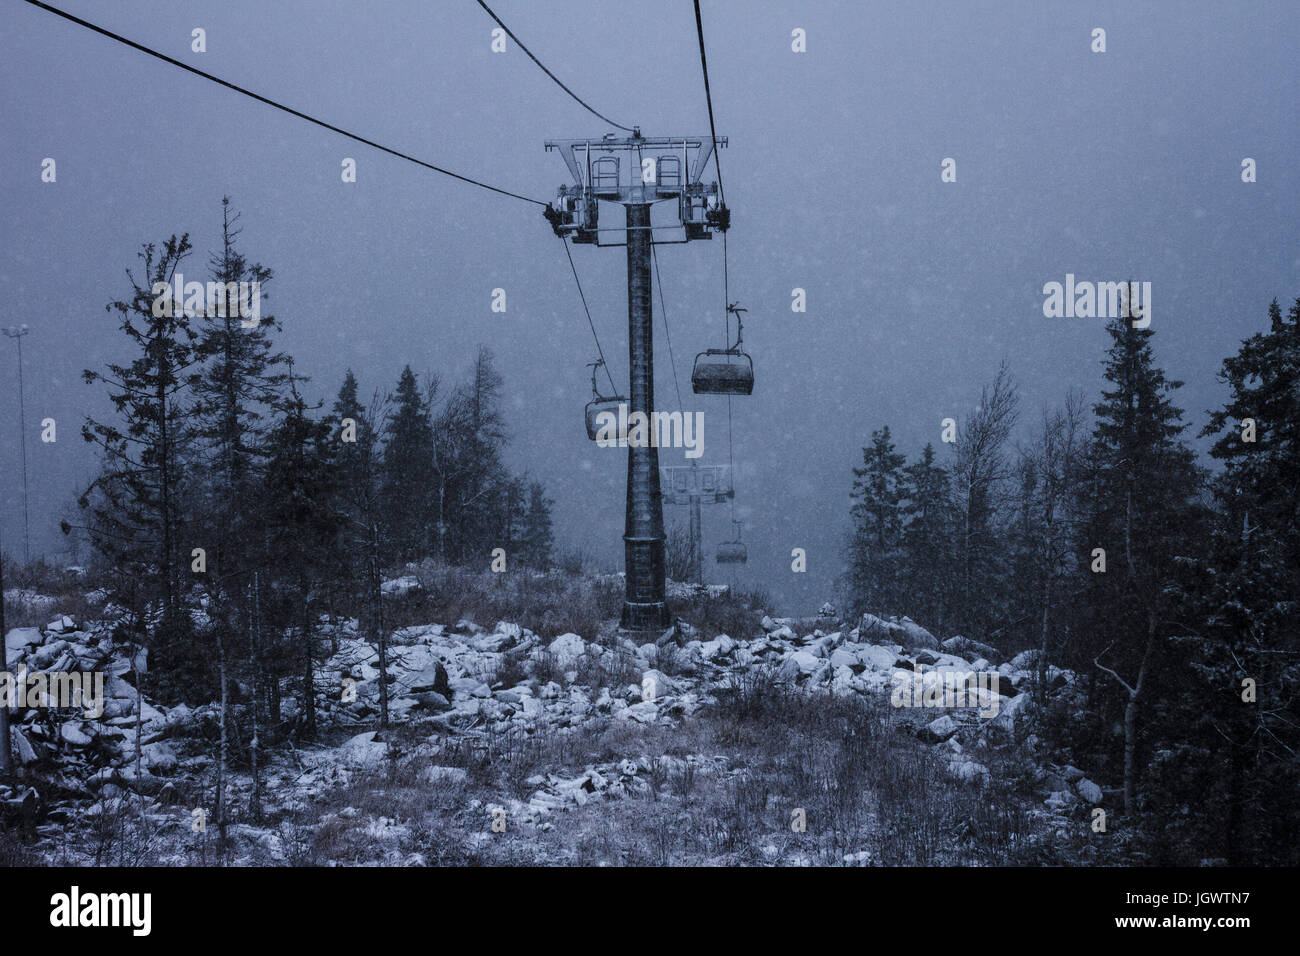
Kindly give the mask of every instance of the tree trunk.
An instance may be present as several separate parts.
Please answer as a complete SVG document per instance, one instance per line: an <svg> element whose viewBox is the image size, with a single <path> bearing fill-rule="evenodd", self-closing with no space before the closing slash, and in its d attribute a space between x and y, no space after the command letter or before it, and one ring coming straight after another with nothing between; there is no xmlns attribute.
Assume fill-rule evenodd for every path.
<svg viewBox="0 0 1300 956"><path fill-rule="evenodd" d="M1150 657L1155 642L1156 624L1154 614L1148 613L1148 640L1136 682L1130 690L1128 702L1125 709L1124 776L1124 806L1126 815L1136 811L1136 767L1135 760L1136 738L1136 717Z"/></svg>
<svg viewBox="0 0 1300 956"><path fill-rule="evenodd" d="M250 662L252 667L251 726L250 754L253 785L253 790L250 800L250 815L255 822L261 819L261 803L259 757L259 726L258 715L262 694L261 669L259 659L258 627L260 623L257 617L260 611L259 592L259 577L255 571L253 581L253 597L249 621L249 638Z"/></svg>
<svg viewBox="0 0 1300 956"><path fill-rule="evenodd" d="M1135 725L1138 702L1137 695L1131 693L1125 709L1124 726L1124 808L1126 814L1131 814L1135 806L1134 754L1135 750Z"/></svg>
<svg viewBox="0 0 1300 956"><path fill-rule="evenodd" d="M0 777L10 777L13 769L9 719L9 700L1 700L0 705ZM3 567L3 557L0 555L0 673L8 673L4 602Z"/></svg>
<svg viewBox="0 0 1300 956"><path fill-rule="evenodd" d="M379 691L381 720L380 724L382 732L387 732L389 725L387 680L388 682L386 643L382 614L382 593L378 568L377 543L377 529L372 521L370 540L370 550L372 619L375 630L379 657L380 685Z"/></svg>
<svg viewBox="0 0 1300 956"><path fill-rule="evenodd" d="M1037 679L1040 697L1040 703L1045 703L1047 695L1046 680L1046 667L1048 648L1051 582L1051 572L1045 576L1043 595L1043 605L1041 631L1040 652L1038 660Z"/></svg>
<svg viewBox="0 0 1300 956"><path fill-rule="evenodd" d="M219 835L224 847L226 835L225 790L225 780L228 757L228 706L229 700L227 667L224 637L218 628L217 640L221 702L219 717L220 738L218 763L217 768L215 809Z"/></svg>
<svg viewBox="0 0 1300 956"><path fill-rule="evenodd" d="M165 617L170 625L175 611L175 576L172 564L173 552L171 513L170 462L170 437L168 429L168 416L166 382L167 365L160 362L157 395L159 406L159 440L161 531L161 555L160 568L164 576L164 596Z"/></svg>
<svg viewBox="0 0 1300 956"><path fill-rule="evenodd" d="M314 737L316 732L316 715L314 703L312 633L304 580L301 584L301 611L303 654L302 660L303 672L303 704L305 720L303 733L308 737Z"/></svg>

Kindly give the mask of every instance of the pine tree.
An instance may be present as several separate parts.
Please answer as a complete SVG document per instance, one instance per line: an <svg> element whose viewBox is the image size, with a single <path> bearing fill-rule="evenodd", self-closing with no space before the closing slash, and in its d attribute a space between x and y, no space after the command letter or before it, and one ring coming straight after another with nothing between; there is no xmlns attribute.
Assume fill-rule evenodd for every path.
<svg viewBox="0 0 1300 956"><path fill-rule="evenodd" d="M1046 694L1046 672L1054 624L1054 609L1063 597L1061 583L1065 578L1077 575L1078 557L1074 550L1075 513L1073 509L1084 455L1084 405L1081 393L1070 391L1063 408L1045 412L1037 441L1024 453L1023 464L1032 481L1023 498L1025 510L1023 553L1028 559L1023 571L1016 575L1026 599L1025 606L1029 612L1038 611L1038 684L1040 695Z"/></svg>
<svg viewBox="0 0 1300 956"><path fill-rule="evenodd" d="M863 449L863 468L853 468L855 479L851 497L854 503L851 512L855 520L850 573L852 597L859 610L898 613L901 596L898 575L903 527L903 468L906 456L896 452L888 425L872 433L872 446Z"/></svg>
<svg viewBox="0 0 1300 956"><path fill-rule="evenodd" d="M349 368L328 416L325 420L331 436L332 464L336 474L336 492L334 500L327 505L335 513L337 520L337 533L332 549L332 570L326 582L330 592L329 602L331 615L334 611L335 596L341 596L348 607L361 595L359 585L364 564L364 548L354 548L354 532L357 527L364 527L364 523L358 524L359 512L358 508L365 476L363 465L363 438L366 446L372 444L370 436L360 434L368 423L364 408L359 401L359 386L354 374Z"/></svg>
<svg viewBox="0 0 1300 956"><path fill-rule="evenodd" d="M1104 377L1111 387L1102 389L1102 400L1094 406L1095 424L1087 465L1083 504L1087 511L1079 547L1084 554L1098 547L1106 550L1107 572L1086 572L1084 592L1090 611L1090 644L1097 669L1115 680L1124 690L1124 768L1125 810L1137 811L1137 714L1149 676L1167 650L1162 642L1171 634L1171 589L1177 582L1178 562L1196 549L1204 516L1197 502L1203 479L1192 452L1179 439L1186 427L1171 395L1183 383L1169 379L1155 366L1150 341L1154 333L1120 317L1107 326L1112 342L1104 364Z"/></svg>
<svg viewBox="0 0 1300 956"><path fill-rule="evenodd" d="M453 391L438 418L436 458L439 483L440 554L456 563L471 563L491 548L501 546L500 491L509 478L501 460L506 434L500 404L504 381L496 368L491 350L480 347L468 382Z"/></svg>
<svg viewBox="0 0 1300 956"><path fill-rule="evenodd" d="M290 369L288 407L269 436L270 460L265 483L265 515L271 552L277 556L278 591L289 596L299 641L296 657L301 664L304 735L311 736L315 731L313 671L313 597L328 574L339 527L338 516L331 506L336 498L338 473L334 466L330 423L312 418Z"/></svg>
<svg viewBox="0 0 1300 956"><path fill-rule="evenodd" d="M428 404L419 389L415 375L407 365L403 371L392 399L393 408L386 422L381 484L382 524L384 540L389 555L403 561L428 555L431 545L429 532L431 516L435 513L436 475L434 469L434 437Z"/></svg>
<svg viewBox="0 0 1300 956"><path fill-rule="evenodd" d="M950 475L937 463L933 446L927 443L919 459L904 469L902 517L905 523L902 544L902 572L907 614L928 623L941 633L945 630L950 619L955 566L953 543L957 525L953 507Z"/></svg>
<svg viewBox="0 0 1300 956"><path fill-rule="evenodd" d="M160 601L169 631L180 626L180 579L184 461L193 437L184 424L180 403L198 379L196 337L190 322L179 305L156 295L154 290L170 283L178 266L191 252L188 236L171 236L160 250L152 243L143 246L144 284L127 270L132 296L106 307L120 316L120 329L137 352L129 365L108 364L106 373L87 369L82 375L87 384L104 383L121 424L86 419L81 432L84 440L101 448L103 470L79 500L89 519L91 540L115 570L120 597L130 596L128 606L142 623L148 602Z"/></svg>
<svg viewBox="0 0 1300 956"><path fill-rule="evenodd" d="M1195 826L1231 864L1296 863L1295 843L1284 836L1300 825L1293 795L1299 785L1300 707L1278 691L1300 682L1300 439L1300 299L1284 317L1276 300L1269 306L1269 328L1244 340L1237 354L1225 359L1220 377L1231 390L1226 406L1212 413L1201 435L1217 436L1210 455L1225 464L1213 487L1220 509L1212 538L1212 553L1198 565L1199 575L1185 590L1191 617L1205 622L1181 641L1190 674L1184 701L1166 715L1166 735L1179 741L1180 766L1167 759L1169 790L1186 793L1190 783L1202 796L1186 827ZM1258 698L1253 705L1242 700L1249 680ZM1176 833L1169 840L1189 841L1187 833Z"/></svg>
<svg viewBox="0 0 1300 956"><path fill-rule="evenodd" d="M359 602L362 609L360 616L366 639L377 648L382 671L386 674L387 647L383 613L381 565L381 545L385 500L381 492L384 478L381 438L384 423L390 420L388 397L376 392L368 406L359 404L355 379L349 372L333 410L338 421L329 423L334 431L337 513L341 525L335 542L347 570L344 586L349 596ZM388 712L387 682L381 679L379 697L382 728L387 729ZM344 440L348 419L353 425L346 433L352 441Z"/></svg>
<svg viewBox="0 0 1300 956"><path fill-rule="evenodd" d="M210 569L207 579L217 587L221 606L236 608L254 567L266 567L271 557L264 552L264 539L255 532L260 518L247 507L265 476L267 418L284 410L285 356L272 350L271 334L277 329L275 316L262 315L255 327L246 327L236 308L205 309L198 323L199 353L204 362L203 374L196 384L193 412L197 436L204 449L206 499L202 503ZM210 257L211 279L225 288L256 282L258 291L273 277L270 270L259 264L250 264L236 248L238 214L231 215L229 199L223 198L222 249Z"/></svg>
<svg viewBox="0 0 1300 956"><path fill-rule="evenodd" d="M1012 476L1004 448L1018 417L1018 391L1007 367L1003 363L991 385L982 389L978 407L963 419L958 438L952 482L960 520L956 541L958 560L956 623L969 635L972 631L985 638L1004 615L999 609L1005 606L1006 576L1000 572L1005 563L998 520L1003 484Z"/></svg>
<svg viewBox="0 0 1300 956"><path fill-rule="evenodd" d="M522 548L525 563L531 568L545 569L551 565L553 543L551 509L554 502L546 497L544 484L534 480L528 484L528 507L523 521Z"/></svg>

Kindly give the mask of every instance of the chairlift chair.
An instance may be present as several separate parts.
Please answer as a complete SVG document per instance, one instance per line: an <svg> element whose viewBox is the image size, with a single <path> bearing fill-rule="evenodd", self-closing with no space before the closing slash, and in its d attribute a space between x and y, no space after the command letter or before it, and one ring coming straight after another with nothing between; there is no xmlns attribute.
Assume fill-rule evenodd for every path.
<svg viewBox="0 0 1300 956"><path fill-rule="evenodd" d="M736 529L736 540L724 542L718 545L715 559L717 564L745 564L747 560L747 548L741 539L739 522L733 522Z"/></svg>
<svg viewBox="0 0 1300 956"><path fill-rule="evenodd" d="M746 311L733 303L728 306L728 312L736 314L738 326L736 343L724 349L708 349L696 355L692 373L692 390L697 394L749 395L753 392L754 378L752 358L741 349L743 334L740 315Z"/></svg>
<svg viewBox="0 0 1300 956"><path fill-rule="evenodd" d="M601 395L596 383L597 373L600 368L604 366L604 360L600 359L593 363L588 363L588 367L592 369L592 400L585 405L585 424L588 438L593 441L597 440L600 429L600 414L608 412L618 417L619 406L628 402L625 397L617 395L607 397Z"/></svg>

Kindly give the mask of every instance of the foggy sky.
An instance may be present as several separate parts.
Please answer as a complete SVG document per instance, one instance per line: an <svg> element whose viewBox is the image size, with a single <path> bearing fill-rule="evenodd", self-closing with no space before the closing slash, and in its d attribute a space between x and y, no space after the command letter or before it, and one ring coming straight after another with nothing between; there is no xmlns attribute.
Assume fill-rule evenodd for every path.
<svg viewBox="0 0 1300 956"><path fill-rule="evenodd" d="M1053 280L1151 281L1157 362L1185 385L1177 398L1196 430L1225 395L1214 374L1243 337L1264 326L1268 301L1300 296L1296 153L1300 16L1294 3L957 3L704 2L704 21L728 206L732 296L749 309L744 337L757 369L754 396L732 400L739 513L751 554L736 580L766 586L786 612L815 610L843 570L852 471L872 430L887 423L908 459L939 439L940 420L968 411L1004 356L1021 385L1023 433L1073 385L1095 399L1106 341L1103 319L1044 319L1042 285ZM15 0L0 11L0 165L4 186L0 325L30 324L24 347L33 551L59 554L58 521L96 464L78 433L83 418L111 413L103 387L82 384L80 370L130 355L105 304L124 295L140 244L188 231L196 249L183 271L198 279L219 239L223 194L242 215L241 252L275 270L264 307L284 323L278 342L328 406L350 366L365 393L393 387L404 363L451 386L464 376L480 342L492 346L505 379L511 466L545 482L555 501L557 541L621 570L626 451L593 447L580 422L594 349L566 260L539 209L435 174L254 102ZM569 175L545 139L600 136L610 129L567 97L517 49L491 53L492 21L472 2L63 1L65 10L396 150L545 201ZM549 67L601 112L650 136L709 132L690 0L649 4L499 0L492 7ZM726 460L726 399L689 394L693 353L723 344L722 242L658 248L684 408L705 411L705 464ZM627 380L625 253L577 246L573 251L607 356ZM15 347L0 338L0 528L7 553L21 556L22 515ZM656 292L658 407L678 407ZM705 508L706 556L730 531L725 507ZM790 573L790 548L807 549L808 573ZM39 422L56 418L58 442L41 444ZM58 183L40 182L42 158L56 158ZM342 158L358 160L358 182L340 182ZM1258 161L1258 183L1241 183L1242 158ZM940 183L942 158L957 160L957 183ZM1090 52L1092 28L1106 28L1108 52ZM494 287L507 290L507 314L489 311ZM808 312L790 312L793 288L807 289ZM207 53L190 52L192 28L206 29ZM793 28L807 30L807 53L790 51ZM665 522L685 522L685 508L666 507Z"/></svg>

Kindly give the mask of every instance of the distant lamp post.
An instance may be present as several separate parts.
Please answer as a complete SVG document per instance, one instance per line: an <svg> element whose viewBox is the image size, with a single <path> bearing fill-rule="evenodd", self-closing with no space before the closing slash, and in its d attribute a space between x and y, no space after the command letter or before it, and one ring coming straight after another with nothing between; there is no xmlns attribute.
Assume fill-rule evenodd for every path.
<svg viewBox="0 0 1300 956"><path fill-rule="evenodd" d="M6 336L14 340L17 344L18 356L20 404L20 441L22 452L24 523L24 563L30 564L29 520L28 511L28 475L26 446L25 401L23 381L23 366L21 340L30 331L26 323L19 326L12 326L2 330Z"/></svg>

